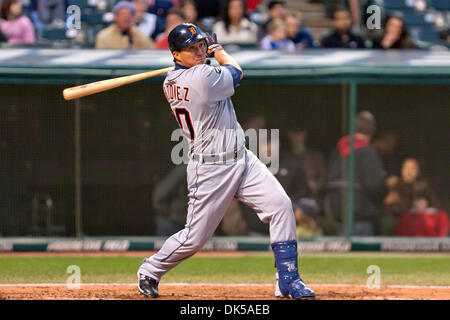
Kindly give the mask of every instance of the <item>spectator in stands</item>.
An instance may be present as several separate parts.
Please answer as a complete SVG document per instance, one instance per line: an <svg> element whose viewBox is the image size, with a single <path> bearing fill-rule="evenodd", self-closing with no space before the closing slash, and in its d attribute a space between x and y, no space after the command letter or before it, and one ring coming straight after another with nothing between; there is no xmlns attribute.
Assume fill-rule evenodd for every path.
<svg viewBox="0 0 450 320"><path fill-rule="evenodd" d="M270 143L270 140L267 141L267 147L260 148L261 157L267 152L271 157L273 152L280 152L279 161L279 170L273 173L293 202L303 198L311 198L311 193L308 186L307 176L305 170L303 154L299 153L298 144L291 136L287 150L283 146L283 149L279 151L279 146L273 143ZM295 132L294 130L290 130L289 133ZM261 160L265 163L268 161ZM268 148L268 151L263 150Z"/></svg>
<svg viewBox="0 0 450 320"><path fill-rule="evenodd" d="M270 20L277 19L285 19L287 13L286 4L284 0L271 0L273 1L269 1L268 5L267 5L269 17L269 19L267 22L269 24Z"/></svg>
<svg viewBox="0 0 450 320"><path fill-rule="evenodd" d="M154 33L157 32L157 16L154 14L148 13L148 0L131 0L136 12L134 16L134 20L135 24L140 32L148 37L155 37Z"/></svg>
<svg viewBox="0 0 450 320"><path fill-rule="evenodd" d="M152 38L154 41L159 34L164 32L166 25L166 18L168 10L175 6L174 5L171 0L147 0L148 2L148 12L157 16L156 27L155 26L156 29L152 35Z"/></svg>
<svg viewBox="0 0 450 320"><path fill-rule="evenodd" d="M267 26L269 34L267 35L261 40L260 47L261 50L279 50L289 52L294 52L296 49L294 42L287 37L287 32L286 25L284 20L279 19L275 19L270 22L268 26Z"/></svg>
<svg viewBox="0 0 450 320"><path fill-rule="evenodd" d="M152 199L154 208L156 213L156 236L169 236L177 232L183 228L186 221L186 214L188 206L187 189L186 164L182 164L174 167L156 186L154 190Z"/></svg>
<svg viewBox="0 0 450 320"><path fill-rule="evenodd" d="M155 46L153 41L148 37L140 32L137 27L133 25L135 10L134 6L129 1L120 1L115 5L113 10L114 16L114 23L99 32L96 37L95 48L100 49L153 49Z"/></svg>
<svg viewBox="0 0 450 320"><path fill-rule="evenodd" d="M169 9L170 9L175 5L169 0L147 0L148 4L148 12L156 15L160 17L165 18Z"/></svg>
<svg viewBox="0 0 450 320"><path fill-rule="evenodd" d="M35 42L35 33L33 25L29 18L22 14L22 5L19 0L2 0L0 8L0 27L1 31L7 39L8 43L13 44L31 44Z"/></svg>
<svg viewBox="0 0 450 320"><path fill-rule="evenodd" d="M326 177L326 166L325 159L322 153L309 147L306 142L308 134L306 129L299 127L295 127L288 130L288 137L290 149L288 154L284 153L281 155L282 159L287 159L291 158L294 162L299 163L302 167L305 174L306 184L308 196L315 199L319 203L321 202L320 195L325 185Z"/></svg>
<svg viewBox="0 0 450 320"><path fill-rule="evenodd" d="M416 47L414 43L410 37L405 25L404 21L399 17L392 16L394 17L389 17L386 21L384 29L384 34L380 37L373 40L372 48L376 49L412 49Z"/></svg>
<svg viewBox="0 0 450 320"><path fill-rule="evenodd" d="M217 34L218 41L223 44L235 43L236 44L256 44L257 40L258 26L247 18L245 14L245 4L243 0L225 0L220 20L213 25L213 32Z"/></svg>
<svg viewBox="0 0 450 320"><path fill-rule="evenodd" d="M60 28L64 27L64 23L66 12L67 4L65 0L31 0L30 9L30 16L36 29L41 30L47 27L55 27Z"/></svg>
<svg viewBox="0 0 450 320"><path fill-rule="evenodd" d="M172 29L181 24L185 22L185 17L182 10L179 8L174 8L176 7L169 9L166 19L166 27L165 32L157 36L155 44L157 49L168 49L169 47L168 40L168 36Z"/></svg>
<svg viewBox="0 0 450 320"><path fill-rule="evenodd" d="M295 14L295 13L288 12L285 19L286 24L287 28L288 38L294 42L296 46L297 50L301 50L305 48L314 48L314 43L313 38L311 34L307 28L301 25L301 14L299 13Z"/></svg>
<svg viewBox="0 0 450 320"><path fill-rule="evenodd" d="M260 30L258 38L261 39L267 34L269 33L268 28L269 25L272 20L277 19L285 20L287 12L285 1L281 0L273 0L269 2L267 6L268 10L268 18L263 24L261 29Z"/></svg>
<svg viewBox="0 0 450 320"><path fill-rule="evenodd" d="M321 46L325 48L349 48L353 49L360 48L365 48L365 44L362 38L351 31L352 23L348 9L344 8L337 8L333 14L333 24L334 28L331 33L322 38L321 42Z"/></svg>
<svg viewBox="0 0 450 320"><path fill-rule="evenodd" d="M381 158L383 162L383 166L387 172L388 176L396 174L400 169L401 161L397 154L398 142L398 137L396 133L388 131L381 133L374 138L371 144L375 149Z"/></svg>
<svg viewBox="0 0 450 320"><path fill-rule="evenodd" d="M399 236L404 236L411 237L409 236L426 237L445 237L449 235L450 227L448 212L430 206L430 202L431 200L428 194L424 193L422 194L418 194L414 197L412 208L403 214L395 228L394 235Z"/></svg>
<svg viewBox="0 0 450 320"><path fill-rule="evenodd" d="M312 238L322 236L323 232L321 228L318 223L318 219L319 207L315 200L306 198L301 199L293 203L293 208L297 226L296 231L297 238Z"/></svg>
<svg viewBox="0 0 450 320"><path fill-rule="evenodd" d="M185 17L185 19L186 23L190 23L194 24L198 26L202 29L201 24L198 20L198 13L196 5L194 1L192 0L186 0L182 2L181 7L182 10Z"/></svg>
<svg viewBox="0 0 450 320"><path fill-rule="evenodd" d="M428 200L428 205L435 207L439 206L437 197L432 190L428 182L422 177L421 177L419 164L417 160L413 158L408 158L404 160L401 170L401 177L391 176L386 180L386 185L388 189L388 193L384 199L383 204L382 234L387 235L391 235L398 220L403 214L412 208L413 204L413 200L417 194L425 194Z"/></svg>
<svg viewBox="0 0 450 320"><path fill-rule="evenodd" d="M354 165L354 230L353 234L359 236L369 236L374 235L379 222L379 213L378 204L381 203L381 198L384 191L384 186L386 174L382 166L382 162L374 148L370 145L370 141L376 130L376 121L373 115L367 111L362 111L357 114L355 120L354 153L355 158ZM348 158L350 154L350 136L344 136L339 141L336 149L332 152L329 164L324 203L325 214L330 219L334 219L336 230L341 236L345 232L344 221L346 221L346 210L348 182Z"/></svg>

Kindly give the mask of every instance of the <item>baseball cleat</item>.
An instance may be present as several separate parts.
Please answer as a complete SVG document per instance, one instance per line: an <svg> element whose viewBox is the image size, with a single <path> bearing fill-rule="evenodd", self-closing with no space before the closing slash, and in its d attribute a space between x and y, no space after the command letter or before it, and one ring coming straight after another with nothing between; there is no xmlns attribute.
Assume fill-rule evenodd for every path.
<svg viewBox="0 0 450 320"><path fill-rule="evenodd" d="M159 297L158 296L158 286L159 282L150 277L147 276L143 274L138 273L138 288L140 292L146 296L153 298Z"/></svg>
<svg viewBox="0 0 450 320"><path fill-rule="evenodd" d="M289 286L289 294L284 295L281 291L279 285L278 273L276 273L276 279L275 296L281 298L291 298L301 300L314 300L315 298L315 292L311 289L305 285L301 278L299 278L291 282Z"/></svg>
<svg viewBox="0 0 450 320"><path fill-rule="evenodd" d="M311 289L307 287L304 283L301 278L299 278L295 280L289 285L289 295L294 299L310 300L314 300L315 298L315 292Z"/></svg>

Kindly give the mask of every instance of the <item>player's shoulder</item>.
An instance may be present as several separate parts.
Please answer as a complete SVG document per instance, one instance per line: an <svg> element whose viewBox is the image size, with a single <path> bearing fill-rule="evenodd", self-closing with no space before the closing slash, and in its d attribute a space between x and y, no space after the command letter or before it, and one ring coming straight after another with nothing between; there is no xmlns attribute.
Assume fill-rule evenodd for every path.
<svg viewBox="0 0 450 320"><path fill-rule="evenodd" d="M170 81L181 78L186 79L192 79L194 78L200 80L206 78L213 72L218 72L215 67L205 64L201 64L188 68L178 68L174 70L168 72L167 77L166 75L165 81Z"/></svg>
<svg viewBox="0 0 450 320"><path fill-rule="evenodd" d="M181 80L185 78L185 76L190 74L189 69L185 68L177 68L168 72L163 83L170 82L177 80Z"/></svg>
<svg viewBox="0 0 450 320"><path fill-rule="evenodd" d="M201 65L197 65L189 69L195 74L199 74L200 75L207 76L217 74L221 74L223 70L222 67L218 66L214 66L207 64L199 64Z"/></svg>

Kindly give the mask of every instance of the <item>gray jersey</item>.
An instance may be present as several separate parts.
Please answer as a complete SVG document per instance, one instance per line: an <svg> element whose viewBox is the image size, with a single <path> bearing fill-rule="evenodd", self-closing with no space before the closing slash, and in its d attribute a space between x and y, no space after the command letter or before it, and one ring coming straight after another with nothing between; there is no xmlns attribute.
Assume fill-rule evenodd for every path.
<svg viewBox="0 0 450 320"><path fill-rule="evenodd" d="M190 143L190 153L213 155L231 152L239 150L245 143L244 133L237 120L231 99L234 92L233 78L230 71L225 67L215 67L205 64L201 64L188 69L181 68L169 72L163 84L164 93L171 107L173 113L179 125L183 130Z"/></svg>

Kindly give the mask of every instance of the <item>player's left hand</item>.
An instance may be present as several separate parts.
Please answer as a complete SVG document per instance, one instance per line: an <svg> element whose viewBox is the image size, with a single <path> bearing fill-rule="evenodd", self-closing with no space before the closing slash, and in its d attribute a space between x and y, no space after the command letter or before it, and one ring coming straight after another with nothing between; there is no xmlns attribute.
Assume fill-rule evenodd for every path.
<svg viewBox="0 0 450 320"><path fill-rule="evenodd" d="M210 34L206 33L207 38L206 39L208 48L207 49L207 57L209 58L214 57L215 52L222 50L223 50L223 47L218 43L217 38L217 36L214 32L212 36Z"/></svg>

